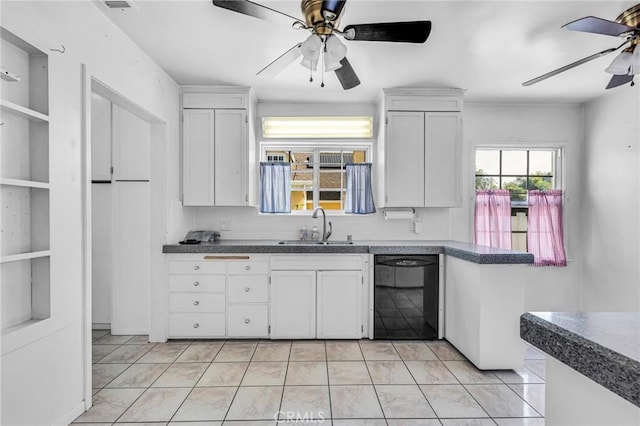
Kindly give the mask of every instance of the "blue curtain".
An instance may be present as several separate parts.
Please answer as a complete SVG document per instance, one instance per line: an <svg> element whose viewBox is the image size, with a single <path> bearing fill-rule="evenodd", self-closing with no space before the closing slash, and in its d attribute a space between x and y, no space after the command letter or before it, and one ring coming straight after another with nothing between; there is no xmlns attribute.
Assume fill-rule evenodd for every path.
<svg viewBox="0 0 640 426"><path fill-rule="evenodd" d="M362 214L370 214L376 212L373 197L371 178L371 163L360 163L356 164L346 164L346 186L345 209L345 213Z"/></svg>
<svg viewBox="0 0 640 426"><path fill-rule="evenodd" d="M260 213L291 213L290 197L291 187L291 168L290 163L278 162L260 162L260 185L261 189L260 196Z"/></svg>

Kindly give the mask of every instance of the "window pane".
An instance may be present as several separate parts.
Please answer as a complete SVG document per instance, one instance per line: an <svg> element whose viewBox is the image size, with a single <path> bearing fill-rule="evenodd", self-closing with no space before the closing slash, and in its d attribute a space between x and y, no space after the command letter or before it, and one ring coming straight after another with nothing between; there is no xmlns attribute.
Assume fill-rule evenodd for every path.
<svg viewBox="0 0 640 426"><path fill-rule="evenodd" d="M497 177L477 176L476 177L476 189L498 189L498 182L499 182Z"/></svg>
<svg viewBox="0 0 640 426"><path fill-rule="evenodd" d="M527 175L527 151L502 151L502 175Z"/></svg>
<svg viewBox="0 0 640 426"><path fill-rule="evenodd" d="M499 164L500 160L500 150L476 150L476 175L498 175L500 172Z"/></svg>
<svg viewBox="0 0 640 426"><path fill-rule="evenodd" d="M553 174L553 162L554 152L550 151L530 151L529 156L529 175L544 175L549 176Z"/></svg>
<svg viewBox="0 0 640 426"><path fill-rule="evenodd" d="M291 163L291 206L292 210L309 210L313 208L313 165L308 162L312 155L310 152L294 151L290 151L289 155Z"/></svg>
<svg viewBox="0 0 640 426"><path fill-rule="evenodd" d="M528 182L529 180L528 189L535 190L549 190L553 188L553 182L552 177L548 176L543 177L537 176L532 176L528 178Z"/></svg>
<svg viewBox="0 0 640 426"><path fill-rule="evenodd" d="M502 188L510 191L512 203L526 201L527 188L526 187L526 179L523 177L503 177Z"/></svg>

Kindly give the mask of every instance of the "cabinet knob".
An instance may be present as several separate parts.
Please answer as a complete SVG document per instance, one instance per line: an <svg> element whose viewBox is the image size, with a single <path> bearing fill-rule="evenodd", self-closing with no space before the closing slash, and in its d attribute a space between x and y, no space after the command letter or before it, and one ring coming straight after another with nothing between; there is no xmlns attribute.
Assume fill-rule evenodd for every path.
<svg viewBox="0 0 640 426"><path fill-rule="evenodd" d="M250 290L250 287L245 287L244 291L247 292L251 291Z"/></svg>
<svg viewBox="0 0 640 426"><path fill-rule="evenodd" d="M247 265L245 266L245 270L251 270L251 266Z"/></svg>
<svg viewBox="0 0 640 426"><path fill-rule="evenodd" d="M195 267L194 265L194 270L199 270L200 268L197 264Z"/></svg>
<svg viewBox="0 0 640 426"><path fill-rule="evenodd" d="M192 284L197 287L197 285L198 287L200 283L197 281Z"/></svg>
<svg viewBox="0 0 640 426"><path fill-rule="evenodd" d="M199 304L199 301L195 300L197 301L194 301L193 305L196 306L200 305Z"/></svg>
<svg viewBox="0 0 640 426"><path fill-rule="evenodd" d="M199 329L199 324L197 323L195 323L193 327L197 329L198 327Z"/></svg>
<svg viewBox="0 0 640 426"><path fill-rule="evenodd" d="M245 324L249 324L250 323L250 319L248 318L244 320Z"/></svg>

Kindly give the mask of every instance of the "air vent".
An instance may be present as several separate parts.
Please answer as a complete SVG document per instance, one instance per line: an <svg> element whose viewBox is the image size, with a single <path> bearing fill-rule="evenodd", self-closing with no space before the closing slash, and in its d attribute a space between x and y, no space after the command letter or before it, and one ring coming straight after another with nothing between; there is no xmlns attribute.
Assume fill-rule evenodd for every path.
<svg viewBox="0 0 640 426"><path fill-rule="evenodd" d="M132 1L128 0L108 0L103 3L105 3L107 7L115 9L122 9L137 8L133 3Z"/></svg>

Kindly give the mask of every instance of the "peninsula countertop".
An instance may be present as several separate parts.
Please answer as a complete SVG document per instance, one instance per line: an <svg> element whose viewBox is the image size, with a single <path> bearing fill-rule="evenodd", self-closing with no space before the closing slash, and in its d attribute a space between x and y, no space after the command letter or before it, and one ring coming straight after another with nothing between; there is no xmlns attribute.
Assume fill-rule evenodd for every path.
<svg viewBox="0 0 640 426"><path fill-rule="evenodd" d="M275 254L333 253L344 254L348 253L359 254L386 254L390 255L419 254L445 254L478 264L533 264L533 254L484 246L449 240L356 240L351 243L332 241L328 244L311 244L302 242L288 241L284 244L277 240L221 240L214 243L192 244L171 244L163 246L163 254L180 253L184 254L195 253L252 253Z"/></svg>
<svg viewBox="0 0 640 426"><path fill-rule="evenodd" d="M521 337L544 352L640 408L640 312L532 312L522 314L520 323Z"/></svg>

